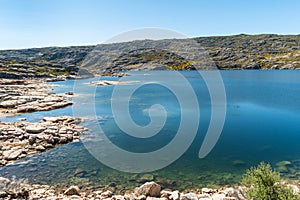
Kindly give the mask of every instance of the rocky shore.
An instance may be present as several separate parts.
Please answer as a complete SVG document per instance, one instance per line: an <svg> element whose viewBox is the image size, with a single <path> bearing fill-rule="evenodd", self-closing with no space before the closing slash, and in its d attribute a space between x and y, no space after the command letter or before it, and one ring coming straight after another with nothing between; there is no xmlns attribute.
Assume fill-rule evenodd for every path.
<svg viewBox="0 0 300 200"><path fill-rule="evenodd" d="M72 93L64 94L54 94L51 89L51 85L43 83L43 80L36 79L32 80L22 80L0 79L0 113L8 115L8 114L13 115L22 113L26 113L40 111L47 111L55 109L62 108L73 104L67 98L72 97Z"/></svg>
<svg viewBox="0 0 300 200"><path fill-rule="evenodd" d="M109 200L245 200L245 195L244 191L242 187L240 187L232 188L234 187L217 189L203 188L195 192L186 193L182 193L178 191L174 191L162 190L161 186L154 182L148 182L138 187L133 191L121 195L119 194L115 194L109 190L101 191L103 190L85 191L81 190L78 186L71 186L65 189L59 189L45 185L28 185L25 181L21 180L11 180L4 178L0 177L0 198L5 199L29 199L33 200L46 199L70 200L68 199L93 200L98 200L102 199Z"/></svg>
<svg viewBox="0 0 300 200"><path fill-rule="evenodd" d="M22 180L11 180L0 177L0 198L5 199L26 199L35 200L44 199L51 200L49 199L62 200L76 200L74 199L83 200L246 200L245 188L240 186L216 189L208 188L203 188L193 192L183 193L177 190L175 191L163 190L160 185L154 182L148 182L138 187L133 191L130 191L123 194L115 194L108 190L82 190L77 186L70 186L69 188L61 189L56 188L46 185L30 185ZM294 193L299 193L299 187L295 185L290 185Z"/></svg>
<svg viewBox="0 0 300 200"><path fill-rule="evenodd" d="M19 122L0 122L0 166L8 164L32 154L38 153L55 147L60 144L64 144L78 140L80 135L85 132L85 128L77 125L83 120L67 116L60 116L58 117L46 117L39 122L34 123L28 122L24 118ZM61 108L72 105L72 102L68 100L73 96L73 92L68 92L65 94L57 94L53 93L51 84L45 84L46 79L31 79L27 80L3 79L0 82L0 114L7 116L10 115L17 115L23 113L27 113L39 111L47 111Z"/></svg>
<svg viewBox="0 0 300 200"><path fill-rule="evenodd" d="M67 143L72 142L79 139L79 137L85 130L86 128L76 125L83 121L80 119L67 116L60 116L58 117L46 117L38 123L32 123L24 121L9 123L0 122L0 166L3 165L14 162L16 160L21 159L29 155L45 151L45 150L53 148L58 145Z"/></svg>

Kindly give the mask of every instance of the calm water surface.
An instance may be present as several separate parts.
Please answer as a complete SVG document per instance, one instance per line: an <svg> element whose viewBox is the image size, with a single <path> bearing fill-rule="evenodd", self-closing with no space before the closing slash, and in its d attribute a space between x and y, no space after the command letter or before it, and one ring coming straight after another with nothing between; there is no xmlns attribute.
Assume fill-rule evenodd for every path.
<svg viewBox="0 0 300 200"><path fill-rule="evenodd" d="M217 144L207 157L203 159L198 159L198 153L209 124L211 113L210 97L204 82L197 72L189 72L182 72L193 87L198 98L200 109L200 121L197 136L187 152L171 165L161 170L145 174L134 174L117 171L105 166L98 161L87 151L82 142L78 142L64 145L43 153L26 158L12 165L0 168L0 176L26 178L30 182L35 183L59 185L70 185L75 184L83 186L93 185L99 187L106 187L119 192L132 188L148 180L153 180L159 183L165 188L182 190L206 186L233 185L239 182L242 174L251 166L256 165L261 161L269 162L286 178L300 180L300 71L221 71L227 95L227 109L225 125ZM150 119L145 110L154 104L160 103L168 113L166 124L157 136L145 140L129 137L120 130L114 121L111 109L110 99L114 86L98 87L95 96L96 114L99 118L98 122L112 142L124 149L135 152L149 152L163 147L174 137L180 122L180 105L175 95L166 88L155 84L150 84L139 89L134 93L130 102L130 111L132 119L139 125L145 125L149 123ZM38 121L46 116L72 115L72 107L46 112L40 112L0 119L4 121L15 121L24 116L30 121ZM73 90L73 80L61 82L55 82L54 92L61 93ZM95 123L87 120L82 125L86 126L93 132ZM81 94L83 98L87 98L82 109L86 106L94 106L87 101L90 97L88 93ZM133 76L142 76L144 72L136 72ZM290 161L289 165L282 165L280 161ZM83 84L93 80L93 79L78 81ZM102 79L114 80L118 78L104 77ZM179 84L174 78L174 85ZM159 74L167 72L155 72Z"/></svg>

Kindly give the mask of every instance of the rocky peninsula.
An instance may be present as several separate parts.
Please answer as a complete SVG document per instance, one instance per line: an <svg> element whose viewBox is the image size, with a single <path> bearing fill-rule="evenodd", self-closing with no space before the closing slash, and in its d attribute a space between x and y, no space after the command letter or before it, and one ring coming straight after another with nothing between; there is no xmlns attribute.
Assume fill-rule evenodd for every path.
<svg viewBox="0 0 300 200"><path fill-rule="evenodd" d="M60 108L67 107L73 104L68 99L72 97L72 93L62 94L54 94L52 91L51 85L43 83L45 81L41 79L22 80L8 79L0 79L0 114L13 115L24 113L27 113L39 111L47 111Z"/></svg>

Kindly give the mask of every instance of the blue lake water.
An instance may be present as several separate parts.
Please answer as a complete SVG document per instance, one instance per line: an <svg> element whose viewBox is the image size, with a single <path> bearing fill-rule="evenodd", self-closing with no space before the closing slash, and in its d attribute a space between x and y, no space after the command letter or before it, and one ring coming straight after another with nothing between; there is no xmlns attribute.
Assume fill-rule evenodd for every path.
<svg viewBox="0 0 300 200"><path fill-rule="evenodd" d="M204 81L196 71L181 72L191 85L198 99L200 111L200 120L191 118L187 119L191 122L199 120L197 135L188 149L179 159L165 168L151 172L140 174L122 172L110 168L100 162L87 150L82 142L78 142L64 145L38 155L31 156L11 165L0 168L0 176L26 178L29 182L36 183L59 185L70 185L75 184L83 186L93 185L99 187L113 188L118 192L130 189L148 180L153 180L159 183L165 188L184 190L207 186L233 185L238 183L246 169L262 161L269 162L286 178L300 180L300 71L221 71L226 93L227 109L224 127L217 143L211 152L203 159L198 159L198 153L209 125L212 106L210 96ZM166 123L157 135L145 139L128 136L117 126L111 109L111 97L115 86L100 86L96 88L95 97L91 96L89 89L82 91L80 102L74 102L83 105L78 107L84 113L91 106L95 107L95 113L99 118L97 122L86 119L83 125L91 129L83 139L97 134L96 128L99 124L106 135L113 143L121 148L131 152L142 153L154 151L162 148L174 138L178 129L181 118L181 109L191 109L187 112L193 112L193 107L181 108L180 103L174 94L167 88L155 83L144 85L134 92L129 103L130 114L133 121L140 126L144 126L150 123L150 118L147 112L148 108L155 104L159 104L163 106L167 114ZM73 115L72 106L47 112L40 112L0 119L4 121L15 121L24 116L30 121L38 121L46 116ZM52 83L54 87L54 92L61 93L73 90L74 80ZM77 80L76 84L91 87L85 83L98 79ZM145 72L135 72L132 77L145 76ZM152 77L156 73L167 77L168 72L153 72ZM180 83L175 77L172 82L174 88ZM100 79L115 80L119 78L104 77ZM289 161L289 165L281 165L280 161ZM92 104L90 98L94 98Z"/></svg>

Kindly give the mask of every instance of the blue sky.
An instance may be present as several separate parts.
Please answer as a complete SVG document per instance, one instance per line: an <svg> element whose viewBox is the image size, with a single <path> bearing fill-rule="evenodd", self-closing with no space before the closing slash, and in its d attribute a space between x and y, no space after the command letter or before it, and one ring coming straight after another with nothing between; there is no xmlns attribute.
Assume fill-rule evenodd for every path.
<svg viewBox="0 0 300 200"><path fill-rule="evenodd" d="M83 0L0 0L0 49L10 49L49 46L63 46L93 44L101 43L120 33L136 29L148 27L154 27L170 29L191 37L198 36L223 35L230 35L244 33L252 34L265 33L290 34L300 34L300 0L294 0L192 0Z"/></svg>

